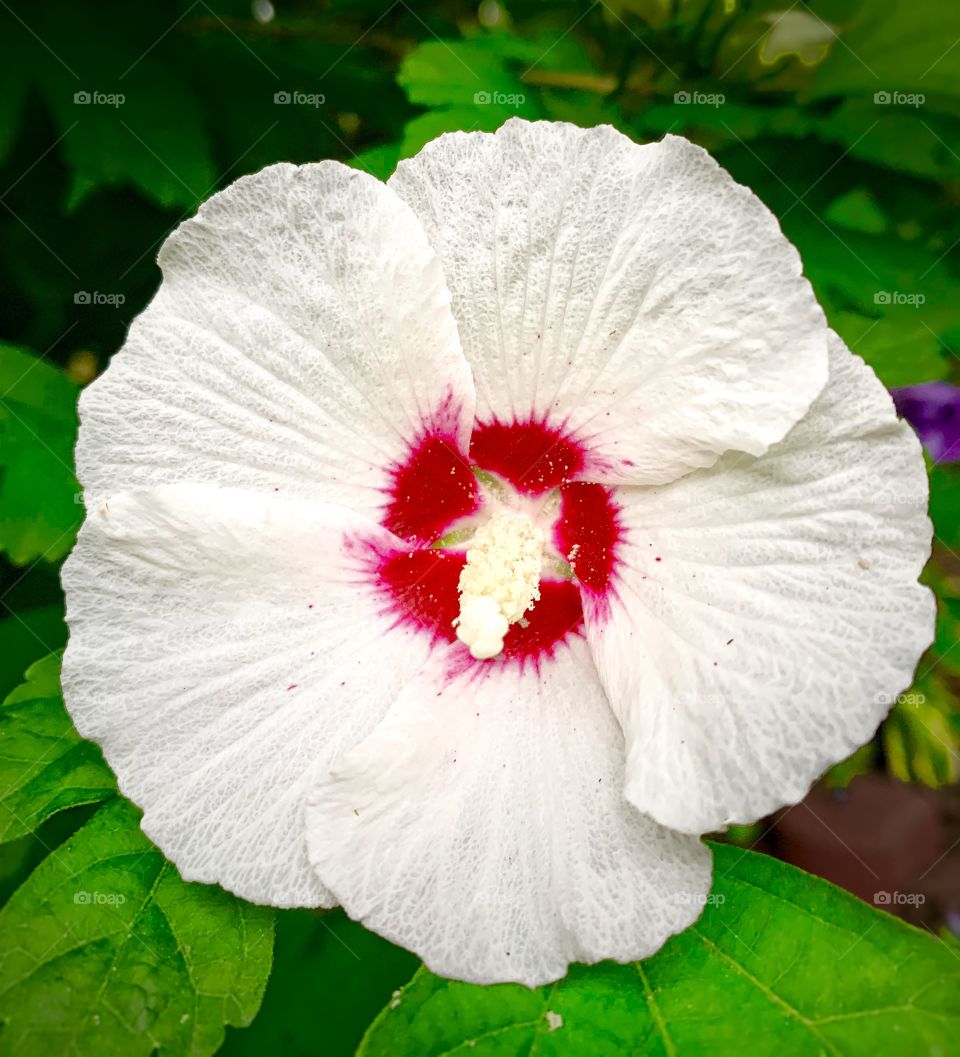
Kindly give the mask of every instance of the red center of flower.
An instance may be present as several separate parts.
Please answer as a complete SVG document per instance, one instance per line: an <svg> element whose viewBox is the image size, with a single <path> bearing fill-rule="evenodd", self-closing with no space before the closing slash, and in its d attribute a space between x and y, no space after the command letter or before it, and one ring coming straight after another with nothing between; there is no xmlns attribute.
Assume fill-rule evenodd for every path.
<svg viewBox="0 0 960 1057"><path fill-rule="evenodd" d="M377 574L393 613L442 641L455 641L454 622L459 613L458 581L466 558L463 552L430 546L449 532L456 521L479 511L483 503L475 469L497 476L522 495L534 498L559 489L559 513L554 524L552 545L573 567L575 578L542 578L540 588L541 596L522 622L511 625L504 641L503 657L539 665L566 637L580 633L583 623L581 590L599 602L611 586L621 530L611 491L601 485L570 480L586 465L584 449L578 442L541 422L533 420L509 424L497 421L475 425L468 457L458 450L455 440L432 432L413 443L405 460L393 468L382 524L414 548L380 558Z"/></svg>

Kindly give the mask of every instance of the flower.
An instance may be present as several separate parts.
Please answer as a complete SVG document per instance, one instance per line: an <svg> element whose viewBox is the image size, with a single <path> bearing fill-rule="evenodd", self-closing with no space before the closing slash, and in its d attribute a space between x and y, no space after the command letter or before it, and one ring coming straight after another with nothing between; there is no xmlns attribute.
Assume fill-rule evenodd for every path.
<svg viewBox="0 0 960 1057"><path fill-rule="evenodd" d="M446 134L400 165L388 185L336 163L273 166L214 195L160 250L163 284L105 373L83 393L77 461L91 511L64 571L70 630L63 677L66 702L80 732L100 743L124 793L143 809L143 828L188 879L221 884L247 899L279 906L335 905L421 956L437 973L482 982L556 980L571 961L640 959L697 918L710 887L711 855L698 836L799 800L821 771L869 738L932 637L933 596L916 582L932 537L921 501L892 517L877 484L921 496L927 486L918 442L873 374L829 332L793 249L761 202L683 138L638 147L613 129L511 120L497 133Z"/></svg>
<svg viewBox="0 0 960 1057"><path fill-rule="evenodd" d="M934 461L946 463L960 461L960 388L948 382L933 381L891 390L895 405L899 413L912 424Z"/></svg>

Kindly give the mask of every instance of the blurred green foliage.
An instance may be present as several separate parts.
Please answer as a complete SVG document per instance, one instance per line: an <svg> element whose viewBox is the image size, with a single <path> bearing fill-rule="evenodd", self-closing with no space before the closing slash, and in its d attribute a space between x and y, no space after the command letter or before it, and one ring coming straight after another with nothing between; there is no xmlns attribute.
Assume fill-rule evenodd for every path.
<svg viewBox="0 0 960 1057"><path fill-rule="evenodd" d="M156 250L168 232L216 189L271 162L337 158L382 176L442 131L494 129L510 116L612 124L640 142L678 133L697 141L769 205L794 243L832 324L889 386L960 377L960 7L937 0L552 0L408 3L404 0L160 0L142 5L12 0L0 4L0 644L0 698L15 690L30 665L59 651L66 638L57 565L68 551L84 512L72 464L78 389L102 370L157 286ZM136 843L138 832L95 753L74 735L51 682L56 658L42 662L2 708L0 729L13 731L1 769L10 792L0 879L3 896L27 879L4 913L15 925L59 869L45 854L65 840L94 869L103 812L111 811L116 839ZM250 1033L229 1032L223 1052L351 1053L378 1007L414 972L413 960L341 917L280 914L277 969ZM830 774L836 786L865 770L884 768L902 779L935 786L960 778L960 468L931 464L931 509L937 540L926 576L941 600L937 640L875 741ZM213 1052L224 1026L249 1021L267 970L214 1012L198 1040L154 1008L161 1052ZM15 1027L0 1034L0 1052L35 1052L13 1048L21 1009L3 1009ZM198 988L187 968L170 987L186 1001ZM79 1040L77 1052L105 1052L90 1036ZM110 800L92 820L90 803ZM363 952L359 976L350 950ZM156 944L170 941L157 921ZM113 943L108 919L100 943Z"/></svg>

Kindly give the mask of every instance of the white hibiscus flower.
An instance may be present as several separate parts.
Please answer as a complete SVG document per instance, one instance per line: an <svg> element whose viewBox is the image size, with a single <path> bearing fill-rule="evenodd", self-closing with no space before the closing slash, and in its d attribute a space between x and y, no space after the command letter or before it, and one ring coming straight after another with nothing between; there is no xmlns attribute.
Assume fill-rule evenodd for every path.
<svg viewBox="0 0 960 1057"><path fill-rule="evenodd" d="M188 879L219 883L249 900L285 907L343 905L351 916L419 954L435 972L474 981L550 982L573 961L641 959L698 917L711 881L710 853L698 835L799 800L822 770L869 738L931 638L933 597L915 581L931 546L921 449L875 376L828 331L797 258L769 211L698 148L678 137L639 147L614 130L512 120L496 134L447 134L401 165L387 185L336 163L273 166L218 193L168 239L159 256L164 282L108 369L82 396L78 467L92 509L64 573L71 633L63 673L66 702L80 732L100 743L124 793L144 810L143 828ZM888 509L891 491L914 500Z"/></svg>

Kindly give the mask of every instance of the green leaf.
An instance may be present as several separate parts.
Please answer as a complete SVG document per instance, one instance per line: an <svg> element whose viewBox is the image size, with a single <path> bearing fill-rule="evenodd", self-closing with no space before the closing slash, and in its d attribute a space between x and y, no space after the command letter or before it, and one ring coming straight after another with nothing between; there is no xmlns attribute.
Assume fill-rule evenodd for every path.
<svg viewBox="0 0 960 1057"><path fill-rule="evenodd" d="M14 893L29 877L34 869L90 819L100 805L89 804L65 811L53 816L35 832L0 846L0 907L6 904Z"/></svg>
<svg viewBox="0 0 960 1057"><path fill-rule="evenodd" d="M41 86L63 134L63 151L74 172L66 203L67 212L73 210L92 192L102 187L133 185L162 206L191 210L215 189L217 173L195 101L178 74L153 58L134 67L125 79L114 84L86 87L65 76L50 79Z"/></svg>
<svg viewBox="0 0 960 1057"><path fill-rule="evenodd" d="M420 44L404 59L396 78L412 103L434 108L407 123L399 156L410 157L436 136L449 131L494 131L513 115L532 120L545 117L560 118L586 126L616 119L601 97L579 90L586 81L596 81L596 73L581 47L570 37L546 33L526 38L503 34L489 34L466 40L431 40Z"/></svg>
<svg viewBox="0 0 960 1057"><path fill-rule="evenodd" d="M267 1054L282 1054L286 1057L313 1057L318 1051L318 1025L323 1024L323 1057L352 1057L364 1031L394 992L410 979L419 964L416 957L350 920L342 911L283 910L278 916L274 966L260 1012L250 1027L240 1032L230 1032L217 1057L262 1057Z"/></svg>
<svg viewBox="0 0 960 1057"><path fill-rule="evenodd" d="M435 108L407 122L399 156L408 157L418 152L423 145L442 133L453 131L493 131L514 115L532 119L543 116L533 88L522 83L518 61L526 54L526 42L496 34L469 40L425 41L406 56L397 75L397 81L412 103Z"/></svg>
<svg viewBox="0 0 960 1057"><path fill-rule="evenodd" d="M653 104L638 114L637 125L646 135L672 133L686 135L712 150L731 143L751 141L762 136L779 135L796 138L804 135L814 124L800 107L744 104L724 101L725 97L719 92L690 92L682 89L674 94L674 102Z"/></svg>
<svg viewBox="0 0 960 1057"><path fill-rule="evenodd" d="M494 132L512 115L501 107L491 106L470 108L464 107L446 108L429 111L413 119L406 124L400 151L400 158L408 158L419 152L424 145L444 133L456 131L477 131Z"/></svg>
<svg viewBox="0 0 960 1057"><path fill-rule="evenodd" d="M935 334L930 331L916 311L895 308L873 319L857 313L838 311L827 305L829 322L851 349L865 360L886 386L890 388L946 378L949 374L950 367L941 350L941 343Z"/></svg>
<svg viewBox="0 0 960 1057"><path fill-rule="evenodd" d="M360 152L349 159L348 164L353 167L367 172L379 179L385 181L393 174L400 156L400 144L387 144Z"/></svg>
<svg viewBox="0 0 960 1057"><path fill-rule="evenodd" d="M933 252L921 244L844 228L837 231L801 208L793 209L783 227L799 249L808 275L833 327L856 353L864 358L888 387L944 378L950 373L942 338L956 317L957 281Z"/></svg>
<svg viewBox="0 0 960 1057"><path fill-rule="evenodd" d="M34 411L43 411L55 418L67 418L75 408L79 388L61 371L29 352L11 345L0 342L0 392L3 400L11 400Z"/></svg>
<svg viewBox="0 0 960 1057"><path fill-rule="evenodd" d="M930 668L926 676L907 692L899 695L882 729L882 742L889 772L902 781L919 783L934 788L960 781L960 739L950 723L956 712L953 695Z"/></svg>
<svg viewBox="0 0 960 1057"><path fill-rule="evenodd" d="M955 648L960 644L960 601L952 585L952 578L947 577L947 582L936 587L938 599L938 611L936 636L932 649L937 667L953 684L960 673L960 649ZM956 694L951 696L956 710ZM928 569L934 569L932 562ZM954 712L960 719L960 713Z"/></svg>
<svg viewBox="0 0 960 1057"><path fill-rule="evenodd" d="M854 752L851 756L835 765L825 773L823 780L828 789L845 789L858 776L872 772L878 769L878 751L876 743L872 740Z"/></svg>
<svg viewBox="0 0 960 1057"><path fill-rule="evenodd" d="M468 107L497 105L496 101L500 96L513 98L519 116L536 116L538 111L532 100L528 103L531 92L512 68L509 60L514 57L510 37L488 36L473 40L453 41L428 41L421 44L405 58L397 75L397 80L412 103L433 107L446 106Z"/></svg>
<svg viewBox="0 0 960 1057"><path fill-rule="evenodd" d="M0 843L31 833L51 815L73 806L101 801L115 795L116 783L97 746L78 735L64 707L60 690L60 656L52 655L32 665L26 673L26 682L11 693L0 708Z"/></svg>
<svg viewBox="0 0 960 1057"><path fill-rule="evenodd" d="M0 344L0 469L4 473L0 485L0 551L5 550L13 562L21 565L40 557L53 561L61 557L70 550L83 514L79 489L73 469L73 452L77 429L77 387L60 371L40 359L12 346Z"/></svg>
<svg viewBox="0 0 960 1057"><path fill-rule="evenodd" d="M60 603L20 609L0 620L0 695L4 696L21 683L29 666L46 655L60 649L65 645L67 632L64 616L64 605Z"/></svg>
<svg viewBox="0 0 960 1057"><path fill-rule="evenodd" d="M243 902L216 887L184 883L173 868L139 830L137 809L119 798L104 806L87 824L42 863L0 912L0 929L5 939L0 957L0 1052L18 1057L42 1057L62 1053L94 1057L113 1054L135 1057L214 1054L224 1038L225 1025L247 1025L257 1012L271 966L273 911Z"/></svg>
<svg viewBox="0 0 960 1057"><path fill-rule="evenodd" d="M848 99L828 116L815 125L814 130L820 139L842 144L851 158L856 158L894 170L933 179L948 179L960 174L960 158L953 147L960 132L960 121L955 117L931 112L920 106L877 105L870 100Z"/></svg>
<svg viewBox="0 0 960 1057"><path fill-rule="evenodd" d="M478 1056L535 1053L540 1057L588 1053L596 1057L643 1054L679 1057L763 1055L801 1057L951 1053L960 1027L960 960L939 941L831 886L777 860L729 846L716 845L714 894L700 921L643 963L575 968L558 984L533 990L514 985L481 987L439 979L424 969L388 1005L368 1031L357 1057L437 1057L454 1051Z"/></svg>
<svg viewBox="0 0 960 1057"><path fill-rule="evenodd" d="M724 841L733 844L743 847L752 847L760 841L769 827L765 821L762 820L751 824L735 824L728 826L724 833Z"/></svg>

